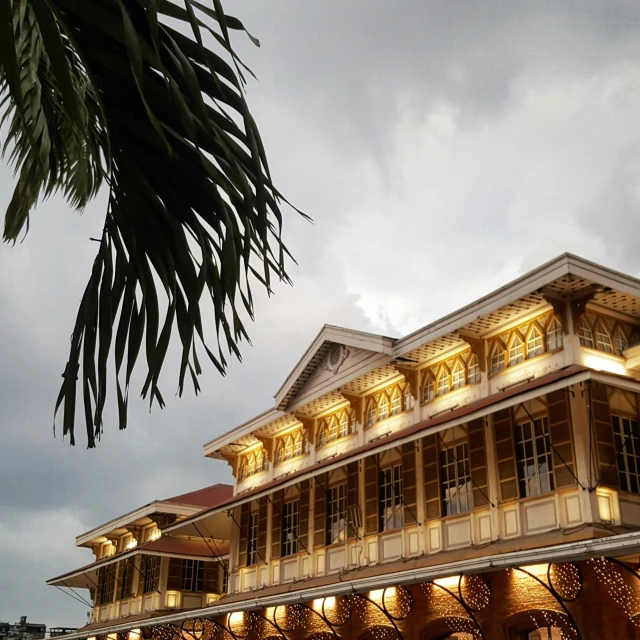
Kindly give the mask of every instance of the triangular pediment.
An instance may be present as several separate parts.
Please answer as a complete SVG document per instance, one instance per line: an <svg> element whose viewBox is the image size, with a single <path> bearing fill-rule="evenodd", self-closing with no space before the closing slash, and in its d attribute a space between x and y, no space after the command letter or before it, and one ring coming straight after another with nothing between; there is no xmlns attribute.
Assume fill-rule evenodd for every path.
<svg viewBox="0 0 640 640"><path fill-rule="evenodd" d="M390 358L392 354L394 339L383 336L325 325L298 363L276 395L276 407L281 410L286 410L292 406L319 396L335 388L362 370L367 370Z"/></svg>

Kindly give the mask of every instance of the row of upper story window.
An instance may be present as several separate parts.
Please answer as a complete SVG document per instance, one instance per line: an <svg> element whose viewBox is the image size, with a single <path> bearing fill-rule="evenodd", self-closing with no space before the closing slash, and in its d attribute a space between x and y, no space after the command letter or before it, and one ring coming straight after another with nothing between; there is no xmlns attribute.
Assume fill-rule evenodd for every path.
<svg viewBox="0 0 640 640"><path fill-rule="evenodd" d="M162 557L144 554L140 555L139 567L135 563L135 558L128 558L99 568L97 574L97 582L95 591L92 595L94 605L101 606L116 601L159 591ZM191 559L167 558L168 568L167 589L199 593L226 593L228 582L228 562L218 563L207 562ZM134 590L133 579L137 575L137 585Z"/></svg>
<svg viewBox="0 0 640 640"><path fill-rule="evenodd" d="M495 374L525 361L549 352L555 352L563 347L563 329L560 321L554 314L545 314L495 337L489 341L488 362L490 374ZM430 402L457 389L480 382L481 370L478 356L468 350L452 358L436 363L421 371L420 386L420 396L423 403ZM579 320L578 332L580 343L584 346L619 355L629 346L640 342L640 333L631 325L600 314L586 313ZM370 427L388 418L413 408L413 396L408 382L395 383L366 397L365 402L364 425ZM348 406L320 419L317 423L315 447L320 448L327 444L356 433L357 429L356 412ZM276 439L275 465L308 452L309 444L304 429L299 429ZM240 480L266 469L267 457L261 449L248 454L241 463Z"/></svg>
<svg viewBox="0 0 640 640"><path fill-rule="evenodd" d="M362 475L356 462L314 478L313 546L342 543L349 538L389 531L416 524L419 520L417 502L420 497L424 502L424 519L429 520L489 507L489 497L484 418L448 430L442 434L424 437L420 461L414 443L366 458ZM529 402L516 410L507 410L494 414L495 456L497 460L501 500L505 501L545 494L575 482L569 407L566 391L562 390ZM270 496L277 523L268 525L266 517L267 499L253 501L241 507L248 512L241 517L240 563L254 564L259 560L266 561L266 548L260 549L260 537L266 546L266 535L260 528L269 526L272 534L271 558L295 554L309 548L309 503L310 481L297 485ZM419 493L416 484L416 466L423 464L424 487ZM359 502L360 482L364 482L364 503ZM561 458L553 459L553 450L561 452Z"/></svg>
<svg viewBox="0 0 640 640"><path fill-rule="evenodd" d="M484 419L480 419L422 439L422 460L417 457L415 443L366 458L361 476L356 462L314 478L314 514L310 519L310 480L275 493L270 498L276 518L271 524L272 535L271 558L292 555L308 549L310 525L313 521L313 541L315 547L343 543L348 539L402 528L418 523L417 500L424 500L424 520L430 520L459 514L490 506ZM501 502L538 496L576 483L572 425L568 390L559 390L493 414L493 435L498 495ZM593 480L631 493L640 493L640 402L637 395L599 385L589 394L597 417L595 446L602 477ZM266 560L266 535L260 528L267 525L267 498L242 505L247 512L241 520L240 559L248 564ZM419 497L416 484L416 464L423 464L424 487ZM360 481L364 481L364 505L359 500Z"/></svg>
<svg viewBox="0 0 640 640"><path fill-rule="evenodd" d="M152 524L138 530L135 536L131 533L119 536L117 539L112 540L96 545L92 548L97 560L114 555L143 543L155 540L160 537L161 533L157 525Z"/></svg>
<svg viewBox="0 0 640 640"><path fill-rule="evenodd" d="M599 350L611 354L622 356L625 349L640 343L640 333L637 327L601 314L588 312L579 317L578 332L579 339L582 346Z"/></svg>

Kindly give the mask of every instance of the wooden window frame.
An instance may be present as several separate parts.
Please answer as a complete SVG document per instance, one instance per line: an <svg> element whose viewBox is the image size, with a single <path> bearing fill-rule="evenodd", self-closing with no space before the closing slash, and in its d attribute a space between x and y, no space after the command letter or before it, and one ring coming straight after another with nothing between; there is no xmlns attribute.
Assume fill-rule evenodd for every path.
<svg viewBox="0 0 640 640"><path fill-rule="evenodd" d="M347 480L329 486L327 494L327 535L326 544L329 545L345 543L347 539L348 527L347 519L348 515L347 510L347 495L348 491ZM336 525L334 532L334 525Z"/></svg>
<svg viewBox="0 0 640 640"><path fill-rule="evenodd" d="M553 460L553 450L551 446L551 437L549 427L549 420L547 415L533 416L533 423L530 419L524 420L514 420L514 433L515 455L519 494L521 499L552 494L556 488ZM537 489L535 493L529 493L530 480L534 478ZM543 475L548 477L549 489L543 490L542 479ZM547 465L547 470L544 474L540 474L540 459ZM535 471L532 476L526 475L526 467L534 467ZM539 438L543 444L545 451L538 452ZM529 442L531 447L531 455L526 455L526 449ZM525 464L526 460L531 460L532 464ZM528 430L528 435L524 433L526 426Z"/></svg>
<svg viewBox="0 0 640 640"><path fill-rule="evenodd" d="M492 375L500 373L506 369L508 365L508 358L507 360L508 350L501 338L495 338L490 350L489 361L489 371ZM501 356L496 358L496 366L494 369L494 358L497 354L499 351Z"/></svg>
<svg viewBox="0 0 640 640"><path fill-rule="evenodd" d="M180 587L181 591L197 593L203 592L204 584L204 575L205 565L204 561L192 559L183 559L181 569L181 578Z"/></svg>
<svg viewBox="0 0 640 640"><path fill-rule="evenodd" d="M537 322L532 321L525 335L525 359L529 360L544 354L546 350L546 336L543 328L539 326ZM536 341L535 335L536 333L539 340L539 346L531 346L531 341Z"/></svg>
<svg viewBox="0 0 640 640"><path fill-rule="evenodd" d="M440 443L439 451L440 473L440 488L442 504L441 509L442 517L453 516L471 512L474 508L473 501L473 485L472 478L469 440L465 437L452 442ZM446 497L447 489L456 486L456 509L451 512L448 508L453 499ZM460 498L461 494L459 490L461 486L465 487L466 508L463 508ZM453 467L453 478L448 477L448 467ZM451 456L451 460L443 461L443 455ZM463 467L461 474L461 463ZM465 479L463 483L459 481Z"/></svg>
<svg viewBox="0 0 640 640"><path fill-rule="evenodd" d="M396 462L379 469L379 527L378 529L380 533L398 530L401 530L404 526L403 479L403 472L401 462ZM390 515L386 514L387 509L392 510ZM390 473L389 481L385 476Z"/></svg>
<svg viewBox="0 0 640 640"><path fill-rule="evenodd" d="M258 548L259 526L259 512L253 509L249 514L249 519L247 533L247 557L246 566L254 566L258 564Z"/></svg>
<svg viewBox="0 0 640 640"><path fill-rule="evenodd" d="M562 323L556 316L552 314L549 319L545 328L544 339L545 352L553 352L562 349L564 345L563 328ZM553 339L555 344L552 348L549 340Z"/></svg>
<svg viewBox="0 0 640 640"><path fill-rule="evenodd" d="M281 557L293 556L299 552L300 520L300 497L284 502L282 506L281 550Z"/></svg>
<svg viewBox="0 0 640 640"><path fill-rule="evenodd" d="M612 410L611 415L612 425L620 484L620 490L638 495L640 492L640 438L633 436L633 431L640 431L640 422L637 417L626 416ZM624 425L625 421L630 426L631 434L625 433ZM635 477L636 490L634 490L631 483L632 477ZM635 430L633 427L635 422Z"/></svg>

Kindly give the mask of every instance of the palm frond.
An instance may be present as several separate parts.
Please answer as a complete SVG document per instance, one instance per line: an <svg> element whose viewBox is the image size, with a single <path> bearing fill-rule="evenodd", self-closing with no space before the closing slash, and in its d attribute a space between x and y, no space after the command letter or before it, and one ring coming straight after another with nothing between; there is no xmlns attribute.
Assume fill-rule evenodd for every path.
<svg viewBox="0 0 640 640"><path fill-rule="evenodd" d="M0 41L9 33L12 41L0 45L0 95L4 95L5 117L12 119L5 148L13 147L11 159L20 172L16 192L5 218L5 239L16 240L37 200L60 189L73 207L82 208L104 182L109 190L108 207L97 256L79 308L56 411L64 404L63 431L74 442L77 384L81 386L88 445L93 448L102 431L108 389L107 364L114 357L119 426L125 429L132 372L143 353L147 372L142 397L165 404L158 384L172 334L177 327L182 352L176 387L182 395L188 373L197 394L202 370L197 352L202 349L221 374L226 371L228 354L240 358L239 343L249 338L242 318L253 318L252 283L270 289L273 278L288 280L284 266L289 254L282 240L281 195L273 184L259 132L244 98L242 64L232 49L229 30L245 30L241 22L224 14L218 0L209 5L193 0L37 0L9 0L12 30L0 27ZM202 312L205 300L211 301L212 318Z"/></svg>

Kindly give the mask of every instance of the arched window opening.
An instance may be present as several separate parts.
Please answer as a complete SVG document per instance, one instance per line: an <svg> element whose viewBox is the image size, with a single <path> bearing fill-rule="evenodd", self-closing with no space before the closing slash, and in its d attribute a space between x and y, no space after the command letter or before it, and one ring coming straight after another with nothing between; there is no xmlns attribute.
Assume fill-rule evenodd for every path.
<svg viewBox="0 0 640 640"><path fill-rule="evenodd" d="M436 394L437 396L441 396L449 392L450 388L449 375L446 369L443 367L438 375L437 381Z"/></svg>
<svg viewBox="0 0 640 640"><path fill-rule="evenodd" d="M329 425L328 428L328 443L336 440L338 436L338 423L337 416L333 414L328 420Z"/></svg>
<svg viewBox="0 0 640 640"><path fill-rule="evenodd" d="M501 342L496 342L493 350L491 356L491 363L490 367L491 373L497 373L505 369L505 350Z"/></svg>
<svg viewBox="0 0 640 640"><path fill-rule="evenodd" d="M245 479L246 475L246 461L243 459L241 462L239 472L239 481L241 481Z"/></svg>
<svg viewBox="0 0 640 640"><path fill-rule="evenodd" d="M275 462L280 464L283 460L284 454L284 446L282 440L279 440L276 447L276 451Z"/></svg>
<svg viewBox="0 0 640 640"><path fill-rule="evenodd" d="M629 344L626 336L620 327L617 327L614 336L614 341L615 353L620 356L622 356L624 351L628 348Z"/></svg>
<svg viewBox="0 0 640 640"><path fill-rule="evenodd" d="M319 429L318 434L318 439L317 441L318 447L323 447L326 443L327 432L326 431L325 420L324 422L323 420L322 425Z"/></svg>
<svg viewBox="0 0 640 640"><path fill-rule="evenodd" d="M381 421L387 418L389 414L389 399L385 391L379 394L378 407L378 421Z"/></svg>
<svg viewBox="0 0 640 640"><path fill-rule="evenodd" d="M425 376L422 389L422 401L426 403L427 402L431 402L435 397L434 381L432 373L429 371Z"/></svg>
<svg viewBox="0 0 640 640"><path fill-rule="evenodd" d="M604 325L602 321L598 321L595 328L595 338L596 348L604 352L612 354L613 352L613 346L610 335L608 331Z"/></svg>
<svg viewBox="0 0 640 640"><path fill-rule="evenodd" d="M516 334L512 339L509 348L508 356L509 362L509 366L513 366L523 361L524 359L524 349L523 342L520 336Z"/></svg>
<svg viewBox="0 0 640 640"><path fill-rule="evenodd" d="M594 348L594 342L592 330L586 318L582 316L579 322L579 341L582 346L590 348Z"/></svg>
<svg viewBox="0 0 640 640"><path fill-rule="evenodd" d="M249 455L248 461L248 465L247 472L248 470L248 475L253 475L256 471L256 462L254 454L253 453Z"/></svg>
<svg viewBox="0 0 640 640"><path fill-rule="evenodd" d="M293 439L290 435L285 438L285 452L284 459L287 460L293 457Z"/></svg>
<svg viewBox="0 0 640 640"><path fill-rule="evenodd" d="M349 429L349 417L347 411L343 410L340 415L339 422L339 428L338 432L340 438L344 437L348 435Z"/></svg>
<svg viewBox="0 0 640 640"><path fill-rule="evenodd" d="M452 382L451 389L457 389L463 387L466 383L465 368L461 361L457 360L452 372Z"/></svg>
<svg viewBox="0 0 640 640"><path fill-rule="evenodd" d="M264 467L264 453L262 449L260 449L256 456L256 473L263 471Z"/></svg>
<svg viewBox="0 0 640 640"><path fill-rule="evenodd" d="M301 431L298 431L294 437L294 446L293 455L296 456L302 455L303 451L303 436Z"/></svg>
<svg viewBox="0 0 640 640"><path fill-rule="evenodd" d="M367 414L366 425L371 426L376 423L377 419L377 406L374 398L370 398L367 408Z"/></svg>
<svg viewBox="0 0 640 640"><path fill-rule="evenodd" d="M546 347L547 351L553 351L562 348L563 344L563 337L561 323L554 317L551 321L547 330L546 339Z"/></svg>
<svg viewBox="0 0 640 640"><path fill-rule="evenodd" d="M349 432L352 434L357 432L357 428L356 415L354 410L349 409L348 411L349 423Z"/></svg>
<svg viewBox="0 0 640 640"><path fill-rule="evenodd" d="M410 384L406 384L404 391L403 398L403 410L407 411L413 408L413 396L411 392L411 388Z"/></svg>
<svg viewBox="0 0 640 640"><path fill-rule="evenodd" d="M403 397L398 386L396 386L392 391L390 415L396 415L402 412L403 408Z"/></svg>
<svg viewBox="0 0 640 640"><path fill-rule="evenodd" d="M527 340L527 359L529 359L539 355L543 353L544 351L542 334L537 327L534 326L531 331Z"/></svg>
<svg viewBox="0 0 640 640"><path fill-rule="evenodd" d="M472 384L480 382L480 378L481 374L480 370L479 361L476 355L472 355L469 361L468 370L468 383Z"/></svg>

